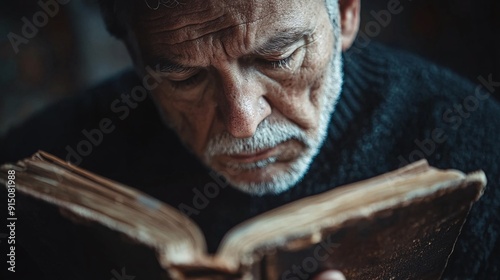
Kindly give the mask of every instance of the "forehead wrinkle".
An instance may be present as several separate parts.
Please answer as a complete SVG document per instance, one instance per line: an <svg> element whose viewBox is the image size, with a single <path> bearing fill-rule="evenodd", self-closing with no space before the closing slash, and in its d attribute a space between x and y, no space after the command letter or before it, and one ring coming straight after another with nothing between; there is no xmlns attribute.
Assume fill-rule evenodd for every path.
<svg viewBox="0 0 500 280"><path fill-rule="evenodd" d="M227 57L232 58L238 58L239 56L248 55L253 51L255 43L255 37L259 35L257 31L258 27L254 26L259 22L273 15L270 13L262 16L256 19L243 22L219 31L221 36L213 36L207 37L204 43L217 49L215 42L219 43L219 49L223 50ZM201 40L204 36L191 41ZM204 47L199 45L197 47Z"/></svg>
<svg viewBox="0 0 500 280"><path fill-rule="evenodd" d="M154 50L150 50L150 55L148 55L149 60L154 64L160 62L167 62L166 65L171 65L176 67L173 68L185 68L183 69L206 67L210 65L210 58L209 51L211 54L212 51L208 49L198 42L194 41L188 46L179 44L173 46L169 45L167 48L161 47L161 44L155 44ZM168 52L164 51L168 49Z"/></svg>
<svg viewBox="0 0 500 280"><path fill-rule="evenodd" d="M151 10L141 3L140 7L136 6L136 10L141 11L136 14L136 20L143 22L147 27L156 26L162 26L168 30L174 30L186 25L191 24L201 23L208 20L212 20L222 15L224 10L222 7L216 9L212 1L190 1L189 5L182 5L175 8L168 9L166 8L161 8L157 10ZM223 4L220 0L215 2L219 5Z"/></svg>
<svg viewBox="0 0 500 280"><path fill-rule="evenodd" d="M196 24L186 26L174 31L154 31L149 34L158 36L156 43L172 46L183 43L187 43L193 41L201 39L207 36L218 37L213 35L220 33L220 37L224 38L225 33L229 33L231 35L230 29L237 28L243 26L248 26L263 20L271 16L271 14L267 14L252 20L245 20L243 19L239 20L234 17L237 13L230 16L223 15L208 22L205 22L193 32L193 28L196 28ZM249 45L251 40L249 36L245 36L244 44ZM183 37L190 37L187 39L183 39ZM225 19L230 18L230 21ZM181 36L178 36L179 32Z"/></svg>
<svg viewBox="0 0 500 280"><path fill-rule="evenodd" d="M205 17L203 21L191 22L181 25L177 26L174 28L167 24L160 24L152 25L150 29L149 29L151 34L155 34L160 33L167 34L171 33L173 34L176 32L181 32L185 29L201 29L206 28L212 25L216 25L219 23L224 23L226 17L223 13L212 17Z"/></svg>
<svg viewBox="0 0 500 280"><path fill-rule="evenodd" d="M218 1L210 4L205 4L205 7L199 11L194 11L186 10L186 8L172 11L168 10L162 10L162 16L151 19L147 17L157 13L151 11L145 15L141 16L135 25L137 33L146 33L145 36L151 36L160 35L162 43L166 42L171 44L175 44L187 40L193 40L226 28L237 25L246 19L252 19L255 15L255 11L248 13L241 13L241 7L238 8L232 7L236 4L231 2L226 3L223 1ZM245 18L240 18L242 14ZM205 1L209 3L214 1Z"/></svg>
<svg viewBox="0 0 500 280"><path fill-rule="evenodd" d="M176 61L189 61L191 57L199 57L199 53L206 53L211 48L220 49L224 50L227 55L235 58L239 55L244 55L252 51L251 44L254 44L254 36L258 35L251 32L255 29L252 25L271 15L266 15L261 18L255 20L237 24L202 36L198 38L194 38L173 44L170 42L155 42L156 53L160 56L165 53L165 49L170 49L171 52L176 53L168 56L167 58ZM201 66L201 62L197 61L197 67ZM206 66L210 63L206 61L202 64L208 64L202 66ZM167 46L166 48L158 47L162 45ZM218 48L216 42L220 44ZM214 34L219 33L218 36Z"/></svg>
<svg viewBox="0 0 500 280"><path fill-rule="evenodd" d="M177 39L173 36L167 36L170 34L163 34L165 33L157 34L157 35L161 37L154 43L159 44L170 46L181 45L179 44L189 43L203 39L206 37L217 37L216 34L218 33L223 33L229 30L238 26L240 24L235 24L237 25L233 25L225 26L217 30L206 31L208 30L201 28L200 32L188 39L180 39L182 38Z"/></svg>
<svg viewBox="0 0 500 280"><path fill-rule="evenodd" d="M234 52L235 54L238 53L242 55L245 55L252 51L256 42L256 36L260 36L258 29L257 23L266 19L272 16L271 11L254 20L248 21L238 25L241 29L241 35L235 39L236 42L227 42L232 40L229 38L224 38L226 41L224 45L235 46L232 48L228 48L227 54L230 54ZM234 50L232 52L228 50Z"/></svg>
<svg viewBox="0 0 500 280"><path fill-rule="evenodd" d="M277 10L275 3L264 1L249 1L247 2L231 1L209 0L207 1L192 1L189 5L185 5L180 9L150 11L143 15L138 15L138 20L135 25L136 29L136 33L142 33L142 37L150 37L154 41L169 45L177 44L185 41L198 39L206 35L211 35L216 33L217 31L227 29L242 24L246 24L257 21L268 16ZM151 16L161 13L161 16L151 19ZM193 7L198 10L192 11Z"/></svg>

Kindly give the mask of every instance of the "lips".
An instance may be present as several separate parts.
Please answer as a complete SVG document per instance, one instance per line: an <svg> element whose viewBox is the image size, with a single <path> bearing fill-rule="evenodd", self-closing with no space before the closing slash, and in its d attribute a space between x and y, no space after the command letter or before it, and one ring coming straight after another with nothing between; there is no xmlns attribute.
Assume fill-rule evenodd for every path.
<svg viewBox="0 0 500 280"><path fill-rule="evenodd" d="M251 163L263 160L268 158L274 156L277 148L276 149L277 146L269 148L268 148L256 151L257 152L245 153L246 152L235 154L221 156L225 159L233 162L246 163Z"/></svg>
<svg viewBox="0 0 500 280"><path fill-rule="evenodd" d="M296 140L289 140L278 144L278 145L255 151L247 152L242 152L235 154L222 154L216 155L213 159L221 170L234 169L240 169L257 170L266 167L276 166L275 164L283 165L295 160L300 154L304 147L302 143Z"/></svg>

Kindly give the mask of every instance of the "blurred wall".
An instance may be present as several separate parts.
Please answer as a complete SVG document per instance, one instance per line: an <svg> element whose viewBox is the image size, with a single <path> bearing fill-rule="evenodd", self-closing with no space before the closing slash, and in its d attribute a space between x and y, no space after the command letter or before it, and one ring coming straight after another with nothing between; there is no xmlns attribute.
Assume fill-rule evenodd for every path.
<svg viewBox="0 0 500 280"><path fill-rule="evenodd" d="M492 74L492 81L500 81L500 1L496 0L399 0L401 12L392 15L386 26L382 27L378 35L373 37L373 41L379 41L389 45L416 53L432 61L451 69L474 82L478 83L478 76L487 77ZM363 2L361 32L370 33L365 28L372 27L369 23L374 21L384 23L382 13L387 10L390 0L367 0ZM500 97L500 87L494 94L497 98Z"/></svg>
<svg viewBox="0 0 500 280"><path fill-rule="evenodd" d="M65 5L48 6L47 11L34 0L9 1L5 0L0 0L0 85L2 89L0 93L0 134L5 133L8 128L19 123L29 115L50 103L61 98L75 94L80 90L93 86L102 80L126 68L130 67L131 61L123 44L109 35L105 29L96 0L91 1L73 0L58 0ZM32 29L27 27L26 20L30 22L36 28ZM55 1L41 0L45 3L59 3ZM47 15L45 19L41 12Z"/></svg>
<svg viewBox="0 0 500 280"><path fill-rule="evenodd" d="M58 11L49 16L45 25L43 17L36 16L42 9L36 0L0 1L0 92L0 134L50 102L74 94L80 90L91 86L131 65L127 52L121 43L107 34L99 14L96 0L58 0L68 3L59 7ZM360 39L368 39L368 43L379 41L398 48L402 48L416 53L446 67L450 68L476 83L479 76L488 77L490 74L493 81L500 81L500 0L363 0L362 5L362 19L360 31ZM24 23L23 18L33 20L35 15L40 26L36 34L26 42L19 43L16 51L11 42L13 33L21 35ZM398 13L394 13L387 17L388 5L398 4ZM353 47L362 47L358 44Z"/></svg>

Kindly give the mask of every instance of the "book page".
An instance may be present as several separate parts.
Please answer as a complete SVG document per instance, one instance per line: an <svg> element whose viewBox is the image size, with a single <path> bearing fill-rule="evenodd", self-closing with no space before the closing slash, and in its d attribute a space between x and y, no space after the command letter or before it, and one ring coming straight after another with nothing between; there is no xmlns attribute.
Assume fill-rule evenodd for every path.
<svg viewBox="0 0 500 280"><path fill-rule="evenodd" d="M17 189L21 192L58 206L65 215L75 220L96 222L121 233L131 239L155 249L158 255L159 262L165 267L175 264L191 264L205 258L206 248L203 235L196 225L187 217L174 208L134 189L104 178L67 163L47 153L39 152L30 159L23 160L15 164L2 165L2 169L15 169Z"/></svg>
<svg viewBox="0 0 500 280"><path fill-rule="evenodd" d="M224 239L217 256L231 268L240 266L255 270L255 265L262 267L261 260L267 263L261 272L263 279L279 279L278 274L292 271L293 264L302 264L303 260L314 256L314 250L322 251L322 261L317 260L315 264L319 267L340 269L350 279L388 279L389 275L398 279L420 270L414 264L427 261L432 269L433 279L439 276L444 267L473 201L478 199L486 182L484 174L480 172L467 176L459 171L444 171L420 166L417 173L406 170L384 175L365 181L338 188L312 197L306 198L265 213L234 228ZM388 274L380 273L386 270ZM375 277L379 273L381 278Z"/></svg>

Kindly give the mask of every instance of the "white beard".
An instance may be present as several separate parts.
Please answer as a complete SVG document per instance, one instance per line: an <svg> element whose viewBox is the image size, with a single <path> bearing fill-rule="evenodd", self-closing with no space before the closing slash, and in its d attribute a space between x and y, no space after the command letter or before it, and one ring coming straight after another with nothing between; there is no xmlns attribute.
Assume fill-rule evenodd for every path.
<svg viewBox="0 0 500 280"><path fill-rule="evenodd" d="M317 135L312 136L308 135L295 124L283 119L278 120L266 119L260 123L252 137L244 139L235 138L226 133L215 136L209 141L204 157L204 161L211 169L211 158L218 154L233 154L256 151L272 147L291 139L297 140L303 144L305 148L302 154L290 164L288 170L280 172L272 177L271 181L259 182L246 182L238 180L237 175L225 175L226 180L236 188L251 195L278 194L288 190L299 182L307 172L314 158L318 153L327 135L328 127L337 102L340 96L343 80L341 46L339 38L340 34L335 34L336 41L334 54L327 71L326 80L320 96L320 116ZM235 164L229 167L233 170L247 170L264 168L268 165L275 162L277 158L270 158L253 163ZM219 173L225 173L218 170L214 170Z"/></svg>

